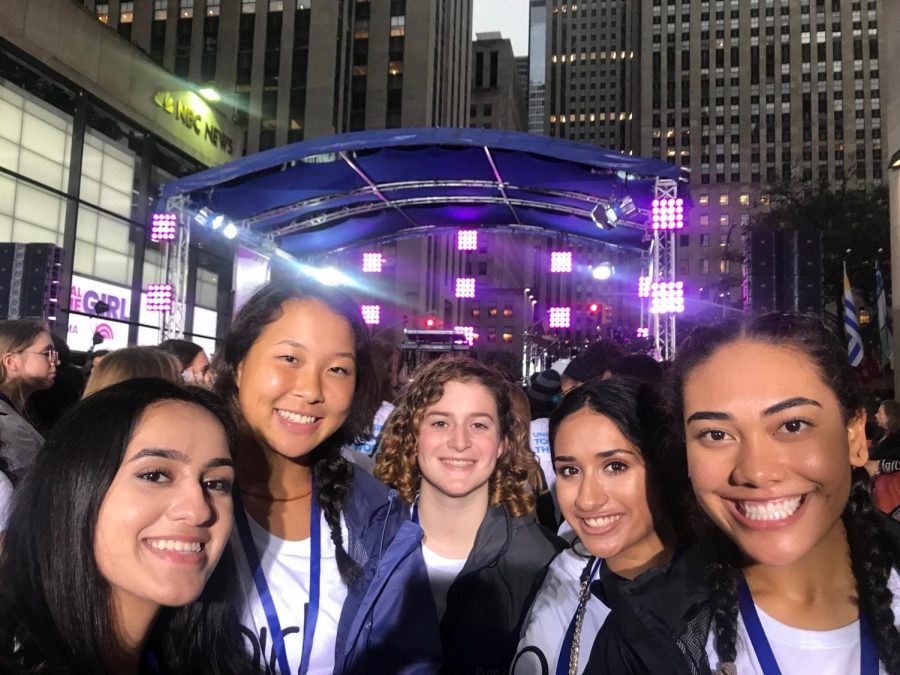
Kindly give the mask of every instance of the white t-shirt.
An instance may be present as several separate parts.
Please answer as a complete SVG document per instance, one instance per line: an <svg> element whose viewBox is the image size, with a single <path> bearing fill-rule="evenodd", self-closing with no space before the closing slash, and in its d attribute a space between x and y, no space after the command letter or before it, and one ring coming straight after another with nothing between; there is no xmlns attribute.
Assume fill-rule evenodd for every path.
<svg viewBox="0 0 900 675"><path fill-rule="evenodd" d="M423 544L422 551L437 612L438 621L440 622L446 610L447 596L451 586L466 563L466 559L459 559L449 558L439 555Z"/></svg>
<svg viewBox="0 0 900 675"><path fill-rule="evenodd" d="M577 609L579 597L581 575L587 563L588 557L579 543L578 548L570 547L558 554L549 567L547 573L524 622L515 660L509 675L555 675L558 660L566 632ZM594 639L611 611L596 596L591 595L586 606L582 627L579 651L578 674L583 673L589 659ZM546 670L542 662L546 660Z"/></svg>
<svg viewBox="0 0 900 675"><path fill-rule="evenodd" d="M264 530L248 514L247 518L265 576L281 625L289 665L293 674L299 671L303 646L304 615L309 601L310 569L310 539L291 541L281 539ZM347 593L347 589L340 577L329 527L321 516L321 570L319 608L308 672L312 675L332 675L335 663L335 646L338 623ZM239 575L239 592L237 610L247 653L252 656L253 665L261 671L290 675L279 670L264 610L235 527L232 538L232 545L236 552ZM342 533L345 546L348 539L346 527L342 519Z"/></svg>
<svg viewBox="0 0 900 675"><path fill-rule="evenodd" d="M788 626L777 621L757 606L757 613L776 660L783 675L858 675L860 667L859 621L837 629L818 631L800 629ZM764 675L751 643L743 619L738 614L738 629L736 667L739 675ZM889 587L893 595L892 608L896 617L900 617L900 578L894 570L889 580ZM714 645L714 634L712 630L706 648L708 658L714 672L718 666L719 660ZM887 675L882 663L879 670L882 675Z"/></svg>
<svg viewBox="0 0 900 675"><path fill-rule="evenodd" d="M6 529L6 523L8 515L8 511L13 493L13 485L4 473L0 472L0 533Z"/></svg>
<svg viewBox="0 0 900 675"><path fill-rule="evenodd" d="M550 452L549 435L549 418L539 418L530 422L530 435L531 449L536 455L546 478L548 489L552 489L556 481L556 477Z"/></svg>

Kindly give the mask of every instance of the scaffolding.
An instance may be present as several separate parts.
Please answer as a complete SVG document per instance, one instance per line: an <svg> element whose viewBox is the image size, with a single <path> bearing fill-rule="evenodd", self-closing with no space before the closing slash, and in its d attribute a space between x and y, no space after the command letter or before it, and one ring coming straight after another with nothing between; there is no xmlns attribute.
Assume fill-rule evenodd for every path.
<svg viewBox="0 0 900 675"><path fill-rule="evenodd" d="M160 328L161 340L182 338L184 333L187 303L188 261L190 239L191 217L187 208L187 197L180 196L167 199L167 212L178 214L178 224L175 241L163 243L164 269L165 283L172 287L172 309L167 312L160 312Z"/></svg>
<svg viewBox="0 0 900 675"><path fill-rule="evenodd" d="M676 281L676 250L675 243L676 231L669 229L654 229L651 247L651 259L650 278L651 284ZM676 348L676 313L649 313L650 330L653 336L657 358L662 361L669 361L674 357ZM676 199L678 195L678 184L676 180L657 178L654 187L654 198L659 200L666 199Z"/></svg>

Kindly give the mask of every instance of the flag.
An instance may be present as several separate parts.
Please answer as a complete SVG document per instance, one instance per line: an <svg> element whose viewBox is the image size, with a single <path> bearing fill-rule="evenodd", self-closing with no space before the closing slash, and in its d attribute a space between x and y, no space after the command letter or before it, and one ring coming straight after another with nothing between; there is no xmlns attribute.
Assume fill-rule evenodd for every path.
<svg viewBox="0 0 900 675"><path fill-rule="evenodd" d="M854 299L846 269L846 263L844 263L843 289L844 311L844 329L848 342L848 360L851 365L855 367L859 365L863 358L863 346L861 338Z"/></svg>
<svg viewBox="0 0 900 675"><path fill-rule="evenodd" d="M881 351L880 365L883 367L889 364L893 369L893 359L892 342L893 338L891 317L887 310L886 295L884 287L884 281L878 261L875 262L876 284L877 312Z"/></svg>

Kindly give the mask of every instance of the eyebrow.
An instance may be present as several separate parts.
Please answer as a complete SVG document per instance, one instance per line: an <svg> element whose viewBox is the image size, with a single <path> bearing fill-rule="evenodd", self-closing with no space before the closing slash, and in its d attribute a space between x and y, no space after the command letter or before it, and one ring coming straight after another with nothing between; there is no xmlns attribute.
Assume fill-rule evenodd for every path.
<svg viewBox="0 0 900 675"><path fill-rule="evenodd" d="M144 448L135 455L129 462L130 463L149 457L161 458L179 462L183 464L190 464L191 460L188 455L178 450L173 449L155 448ZM233 467L235 462L230 458L221 457L210 460L204 468L229 467Z"/></svg>
<svg viewBox="0 0 900 675"><path fill-rule="evenodd" d="M616 448L598 452L593 456L600 458L607 458L615 456L619 454L630 454L636 456L639 454L632 450L624 448ZM564 456L558 455L554 458L554 462L572 462L576 461L576 458L569 456Z"/></svg>
<svg viewBox="0 0 900 675"><path fill-rule="evenodd" d="M454 413L447 411L433 410L426 413L425 417L436 416L452 416ZM470 418L477 417L485 417L489 418L493 420L497 418L493 414L486 412L475 412L467 416Z"/></svg>
<svg viewBox="0 0 900 675"><path fill-rule="evenodd" d="M804 397L792 397L768 407L762 411L761 417L770 416L794 407L811 405L822 409L821 403L815 400ZM688 424L694 421L706 420L726 421L732 419L728 413L711 411L699 411L689 416L686 421Z"/></svg>
<svg viewBox="0 0 900 675"><path fill-rule="evenodd" d="M308 348L302 343L294 340L286 339L276 343L276 345L284 345L306 350ZM331 355L335 357L344 357L356 361L356 355L351 352L339 352Z"/></svg>

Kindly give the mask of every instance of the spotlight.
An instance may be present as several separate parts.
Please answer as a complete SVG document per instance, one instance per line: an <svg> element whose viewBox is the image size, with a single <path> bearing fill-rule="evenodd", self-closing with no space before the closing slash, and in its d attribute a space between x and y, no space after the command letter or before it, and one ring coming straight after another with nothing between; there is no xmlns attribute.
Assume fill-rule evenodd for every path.
<svg viewBox="0 0 900 675"><path fill-rule="evenodd" d="M455 297L460 298L475 298L475 286L476 282L475 278L465 277L461 277L455 279Z"/></svg>
<svg viewBox="0 0 900 675"><path fill-rule="evenodd" d="M605 262L593 268L592 273L593 278L601 281L610 279L614 273L614 268L609 262Z"/></svg>
<svg viewBox="0 0 900 675"><path fill-rule="evenodd" d="M379 252L363 252L362 271L365 273L381 273L383 268L384 259L383 258L383 254Z"/></svg>
<svg viewBox="0 0 900 675"><path fill-rule="evenodd" d="M159 312L170 312L173 305L173 287L169 284L150 284L145 288L146 294L146 307L148 311Z"/></svg>
<svg viewBox="0 0 900 675"><path fill-rule="evenodd" d="M457 247L459 251L475 251L478 247L478 230L459 230L457 234Z"/></svg>
<svg viewBox="0 0 900 675"><path fill-rule="evenodd" d="M225 225L222 231L223 236L229 239L233 239L237 237L239 232L238 227L234 223L230 222Z"/></svg>
<svg viewBox="0 0 900 675"><path fill-rule="evenodd" d="M376 304L372 305L361 305L361 312L365 324L370 325L379 325L380 323L381 306Z"/></svg>
<svg viewBox="0 0 900 675"><path fill-rule="evenodd" d="M159 212L161 213L153 213L151 217L151 224L150 239L155 242L166 241L170 241L176 239L177 217L176 213Z"/></svg>
<svg viewBox="0 0 900 675"><path fill-rule="evenodd" d="M219 230L225 223L225 216L220 214L215 216L210 223L211 228L215 231Z"/></svg>
<svg viewBox="0 0 900 675"><path fill-rule="evenodd" d="M553 273L572 273L572 251L552 251L551 256L550 271Z"/></svg>
<svg viewBox="0 0 900 675"><path fill-rule="evenodd" d="M571 324L571 307L549 307L549 328L569 328Z"/></svg>

